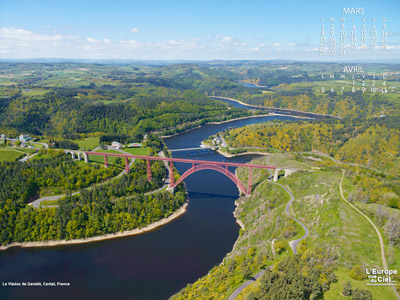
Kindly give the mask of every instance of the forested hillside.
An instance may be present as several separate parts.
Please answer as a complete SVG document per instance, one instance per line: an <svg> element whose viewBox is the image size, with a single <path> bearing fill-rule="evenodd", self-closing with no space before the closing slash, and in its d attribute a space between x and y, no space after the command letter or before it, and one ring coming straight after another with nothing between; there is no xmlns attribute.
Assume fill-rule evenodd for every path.
<svg viewBox="0 0 400 300"><path fill-rule="evenodd" d="M62 152L50 150L45 152L44 158L35 159L27 163L21 162L15 162L1 163L0 183L3 188L0 194L0 243L4 245L13 242L19 242L84 238L142 227L169 215L182 205L186 197L184 191L180 189L173 196L168 192L160 192L153 195L143 196L145 192L160 188L163 184L163 179L167 177L167 171L162 161L151 162L152 180L148 182L146 176L146 163L141 160L135 161L129 173L119 178L101 185L93 185L121 171L114 167L106 168L91 164L87 165L71 160L70 156ZM58 200L58 207L37 209L25 204L43 190L48 191L49 187L58 192L67 191L67 196ZM79 195L71 196L70 191L92 185L90 189L82 189Z"/></svg>
<svg viewBox="0 0 400 300"><path fill-rule="evenodd" d="M357 121L352 122L346 121L332 123L316 122L288 122L260 124L231 130L224 133L224 137L227 142L229 147L235 148L252 147L262 147L271 150L302 152L321 152L329 155L341 161L346 162L354 163L381 170L386 173L400 175L399 171L400 161L400 129L399 131L400 117L394 118L381 118L369 121L361 122Z"/></svg>

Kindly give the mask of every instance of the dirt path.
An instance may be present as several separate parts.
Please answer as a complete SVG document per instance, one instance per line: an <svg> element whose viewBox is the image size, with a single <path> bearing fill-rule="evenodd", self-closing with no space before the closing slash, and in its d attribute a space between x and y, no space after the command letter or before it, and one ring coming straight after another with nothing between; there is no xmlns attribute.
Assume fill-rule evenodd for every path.
<svg viewBox="0 0 400 300"><path fill-rule="evenodd" d="M377 226L373 223L371 219L362 212L356 207L352 204L344 197L342 185L343 180L344 178L345 172L342 168L342 175L339 186L342 199L349 205L365 218L366 218L373 227L375 230L379 238L381 251L381 258L384 270L388 270L387 264L385 256L384 244L382 236ZM400 300L400 296L396 289L396 288L393 284L391 287L396 297Z"/></svg>

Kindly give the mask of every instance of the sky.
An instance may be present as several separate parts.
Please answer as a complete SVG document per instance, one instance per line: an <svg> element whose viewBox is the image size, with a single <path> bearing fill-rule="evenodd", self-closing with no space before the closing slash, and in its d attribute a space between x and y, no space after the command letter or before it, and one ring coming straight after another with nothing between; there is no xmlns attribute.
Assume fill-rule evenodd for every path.
<svg viewBox="0 0 400 300"><path fill-rule="evenodd" d="M155 0L136 0L126 1L116 0L44 1L0 0L0 59L31 58L119 59L158 60L208 60L219 59L226 60L251 59L260 60L279 59L310 60L387 59L400 58L400 0L363 1L265 0L231 1L219 0L187 0L183 1ZM331 36L335 38L335 48L329 49L332 45L327 43L325 52L320 51L322 24L325 24L325 36L329 42ZM362 22L366 23L367 49L361 49L360 43ZM370 49L371 33L374 23L377 31L377 47ZM343 41L342 53L340 53L340 28L343 23L348 38ZM352 50L350 34L354 23L357 41ZM387 41L384 50L381 45L382 31L384 23ZM349 9L354 8L353 15L350 9L347 14L343 13L344 8ZM345 17L344 21L340 22L340 17ZM330 32L332 23L335 29ZM377 18L373 24L372 17Z"/></svg>

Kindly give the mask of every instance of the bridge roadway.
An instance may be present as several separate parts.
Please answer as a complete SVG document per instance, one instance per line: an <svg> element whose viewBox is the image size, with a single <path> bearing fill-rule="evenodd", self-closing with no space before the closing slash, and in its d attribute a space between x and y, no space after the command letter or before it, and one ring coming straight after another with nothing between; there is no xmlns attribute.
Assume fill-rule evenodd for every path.
<svg viewBox="0 0 400 300"><path fill-rule="evenodd" d="M173 158L166 157L150 156L145 156L126 154L107 153L97 152L84 152L88 155L106 156L125 157L138 159L151 160L156 160L172 162L176 162L196 164L216 165L223 166L242 167L251 168L272 169L274 170L278 168L274 166L259 165L255 164L237 163L229 162L209 161L205 160L195 160L191 159Z"/></svg>
<svg viewBox="0 0 400 300"><path fill-rule="evenodd" d="M219 147L194 147L196 148L191 148L175 149L170 149L167 151L172 152L181 152L197 150L214 150L218 148Z"/></svg>

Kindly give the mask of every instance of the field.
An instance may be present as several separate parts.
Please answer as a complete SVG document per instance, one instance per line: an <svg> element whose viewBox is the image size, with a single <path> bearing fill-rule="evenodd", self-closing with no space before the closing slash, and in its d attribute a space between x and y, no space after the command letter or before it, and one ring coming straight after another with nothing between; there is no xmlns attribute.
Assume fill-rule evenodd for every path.
<svg viewBox="0 0 400 300"><path fill-rule="evenodd" d="M87 150L91 150L98 146L99 144L99 137L89 137L82 140L74 140L73 142L77 143L78 144L80 148L84 148Z"/></svg>
<svg viewBox="0 0 400 300"><path fill-rule="evenodd" d="M122 168L122 165L123 167L125 163L124 158L121 158L121 164L116 164L116 161L118 157L108 157L108 164L111 166L119 167ZM102 164L104 164L104 156L90 155L89 156L89 162L96 162ZM111 153L118 154L122 154L121 152L114 150L102 150L101 149L94 151L97 152Z"/></svg>
<svg viewBox="0 0 400 300"><path fill-rule="evenodd" d="M141 147L137 148L124 148L123 151L127 152L133 155L141 155L145 156L149 154L148 151L147 147Z"/></svg>
<svg viewBox="0 0 400 300"><path fill-rule="evenodd" d="M25 153L21 151L13 149L0 149L0 162L5 161L14 161L18 158L24 156Z"/></svg>

